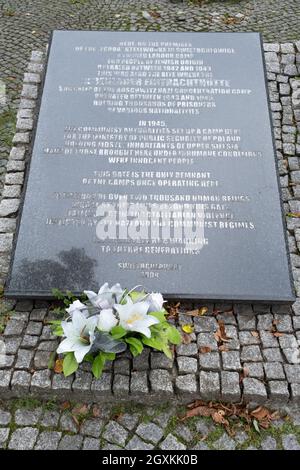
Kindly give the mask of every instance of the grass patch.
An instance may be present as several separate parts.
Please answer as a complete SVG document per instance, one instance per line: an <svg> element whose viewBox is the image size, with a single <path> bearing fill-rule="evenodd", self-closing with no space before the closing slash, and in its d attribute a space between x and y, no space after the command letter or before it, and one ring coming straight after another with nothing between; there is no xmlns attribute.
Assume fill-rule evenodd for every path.
<svg viewBox="0 0 300 470"><path fill-rule="evenodd" d="M7 147L11 147L12 145L12 140L15 133L16 125L16 112L10 109L10 110L4 112L0 114L0 142L2 145L6 145Z"/></svg>

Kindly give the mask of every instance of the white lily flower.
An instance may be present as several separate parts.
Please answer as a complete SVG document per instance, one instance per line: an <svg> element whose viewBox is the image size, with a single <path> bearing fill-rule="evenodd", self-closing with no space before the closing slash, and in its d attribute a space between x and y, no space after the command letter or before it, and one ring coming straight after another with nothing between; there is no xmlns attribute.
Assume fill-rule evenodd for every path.
<svg viewBox="0 0 300 470"><path fill-rule="evenodd" d="M110 332L113 327L117 325L118 321L118 320L114 314L113 309L109 308L111 309L103 309L98 316L99 320L97 326L100 331L109 332Z"/></svg>
<svg viewBox="0 0 300 470"><path fill-rule="evenodd" d="M88 314L88 311L87 306L82 303L81 301L77 300L70 304L68 308L66 308L66 312L72 317L74 311L78 310L82 312L87 318Z"/></svg>
<svg viewBox="0 0 300 470"><path fill-rule="evenodd" d="M63 329L65 338L60 344L57 350L58 353L74 352L75 358L78 363L82 362L85 356L91 349L94 339L94 333L98 320L98 316L95 315L86 319L85 315L79 310L74 310L73 312L71 321L62 321L61 325Z"/></svg>
<svg viewBox="0 0 300 470"><path fill-rule="evenodd" d="M159 320L150 315L147 314L149 307L149 302L144 301L133 303L130 297L127 298L127 303L124 305L119 304L114 306L118 313L120 319L119 324L125 329L131 331L135 331L141 333L150 339L151 335L150 326L159 323Z"/></svg>
<svg viewBox="0 0 300 470"><path fill-rule="evenodd" d="M92 291L83 291L87 296L92 304L96 307L102 309L107 309L113 307L114 304L120 302L124 291L119 284L115 284L110 289L108 283L104 283L101 287L98 292L98 294Z"/></svg>
<svg viewBox="0 0 300 470"><path fill-rule="evenodd" d="M163 298L162 294L160 293L153 293L153 292L147 297L146 301L148 302L149 308L149 312L154 312L163 310L163 306L164 302L166 302Z"/></svg>

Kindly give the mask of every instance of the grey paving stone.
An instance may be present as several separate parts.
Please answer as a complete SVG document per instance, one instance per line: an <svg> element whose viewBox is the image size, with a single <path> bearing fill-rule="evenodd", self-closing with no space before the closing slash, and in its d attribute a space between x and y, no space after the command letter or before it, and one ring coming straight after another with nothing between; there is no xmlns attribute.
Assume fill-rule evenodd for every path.
<svg viewBox="0 0 300 470"><path fill-rule="evenodd" d="M160 449L165 450L185 450L186 448L186 446L177 439L174 435L170 434L168 434L166 438L164 440L159 446Z"/></svg>
<svg viewBox="0 0 300 470"><path fill-rule="evenodd" d="M247 401L252 401L258 403L263 403L267 398L267 394L265 385L262 382L255 378L251 378L247 377L243 380L244 395L244 399Z"/></svg>
<svg viewBox="0 0 300 470"><path fill-rule="evenodd" d="M215 371L216 370L220 370L221 366L220 361L220 356L219 352L201 353L200 351L199 358L199 365L200 369L205 370L211 370Z"/></svg>
<svg viewBox="0 0 300 470"><path fill-rule="evenodd" d="M291 395L292 399L296 404L300 404L300 384L292 383L290 387L291 387Z"/></svg>
<svg viewBox="0 0 300 470"><path fill-rule="evenodd" d="M157 369L155 370L151 370L149 375L151 390L155 393L160 393L163 395L168 394L172 394L173 392L173 388L172 379L170 374L168 371L161 369Z"/></svg>
<svg viewBox="0 0 300 470"><path fill-rule="evenodd" d="M281 348L283 349L296 348L298 347L298 343L296 338L294 335L290 334L286 334L286 335L279 337L279 343Z"/></svg>
<svg viewBox="0 0 300 470"><path fill-rule="evenodd" d="M213 372L201 371L200 374L200 395L202 399L207 400L215 400L220 398L220 378L218 373L217 372Z"/></svg>
<svg viewBox="0 0 300 470"><path fill-rule="evenodd" d="M164 411L155 416L153 416L153 421L155 421L160 427L164 429L168 426L170 419L176 412L175 408L172 407L172 403L171 405L169 402L167 410Z"/></svg>
<svg viewBox="0 0 300 470"><path fill-rule="evenodd" d="M23 348L27 348L32 349L36 347L38 343L39 339L39 337L37 336L24 335L22 340L21 347Z"/></svg>
<svg viewBox="0 0 300 470"><path fill-rule="evenodd" d="M207 436L211 430L212 428L212 424L207 422L208 421L204 421L203 418L197 418L197 420L195 422L195 426L197 433L200 433L202 437Z"/></svg>
<svg viewBox="0 0 300 470"><path fill-rule="evenodd" d="M178 424L180 425L177 425L173 432L174 432L175 435L183 440L187 443L191 442L192 441L194 436L190 429L186 426L182 424Z"/></svg>
<svg viewBox="0 0 300 470"><path fill-rule="evenodd" d="M140 355L133 358L133 364L132 366L133 370L140 371L148 370L149 368L149 364L150 350L149 348L145 348Z"/></svg>
<svg viewBox="0 0 300 470"><path fill-rule="evenodd" d="M217 330L218 326L216 319L212 317L195 317L194 320L195 333L210 332L214 332Z"/></svg>
<svg viewBox="0 0 300 470"><path fill-rule="evenodd" d="M99 438L102 430L104 426L104 422L103 420L94 418L95 419L89 419L84 421L80 428L81 435L85 435L90 436L95 438Z"/></svg>
<svg viewBox="0 0 300 470"><path fill-rule="evenodd" d="M282 364L278 362L273 362L271 363L264 363L264 368L267 380L276 380L285 379L285 375Z"/></svg>
<svg viewBox="0 0 300 470"><path fill-rule="evenodd" d="M277 331L286 333L290 333L293 332L293 329L291 317L290 315L283 315L275 314L275 319Z"/></svg>
<svg viewBox="0 0 300 470"><path fill-rule="evenodd" d="M177 393L181 394L185 396L189 394L194 395L198 394L197 393L197 382L196 375L194 374L185 374L187 375L183 375L176 377L175 382L175 386Z"/></svg>
<svg viewBox="0 0 300 470"><path fill-rule="evenodd" d="M229 437L227 433L224 433L218 440L213 443L213 448L217 450L234 450L236 446L236 445L235 441L231 438Z"/></svg>
<svg viewBox="0 0 300 470"><path fill-rule="evenodd" d="M300 365L296 365L284 364L284 367L287 379L289 383L300 383Z"/></svg>
<svg viewBox="0 0 300 470"><path fill-rule="evenodd" d="M271 362L283 362L283 358L279 348L266 348L262 350L262 353L264 361Z"/></svg>
<svg viewBox="0 0 300 470"><path fill-rule="evenodd" d="M22 338L20 337L4 337L4 340L7 354L16 354L17 351L20 345Z"/></svg>
<svg viewBox="0 0 300 470"><path fill-rule="evenodd" d="M84 440L82 449L85 450L99 450L100 448L100 443L99 439L86 437Z"/></svg>
<svg viewBox="0 0 300 470"><path fill-rule="evenodd" d="M28 325L26 330L26 334L31 335L35 335L39 336L41 333L43 326L42 322L30 321Z"/></svg>
<svg viewBox="0 0 300 470"><path fill-rule="evenodd" d="M19 428L13 432L9 442L8 448L14 450L31 450L33 449L39 432L38 429L31 427L27 427L23 428Z"/></svg>
<svg viewBox="0 0 300 470"><path fill-rule="evenodd" d="M260 331L260 336L261 342L264 348L277 347L278 347L278 340L271 332L267 331Z"/></svg>
<svg viewBox="0 0 300 470"><path fill-rule="evenodd" d="M255 345L251 345L253 346L243 346L241 354L241 361L244 362L257 362L262 361L262 357L261 352L259 346Z"/></svg>
<svg viewBox="0 0 300 470"><path fill-rule="evenodd" d="M258 337L253 336L252 332L246 331L243 331L239 332L239 338L241 345L252 345L259 344L260 342L260 338Z"/></svg>
<svg viewBox="0 0 300 470"><path fill-rule="evenodd" d="M278 380L274 381L269 381L268 386L270 391L270 395L271 399L276 400L274 401L286 402L289 400L289 396L288 383L285 381L281 381Z"/></svg>
<svg viewBox="0 0 300 470"><path fill-rule="evenodd" d="M11 413L9 411L1 410L0 408L0 426L5 426L9 424L12 418Z"/></svg>
<svg viewBox="0 0 300 470"><path fill-rule="evenodd" d="M58 394L62 393L64 397L65 393L71 390L71 386L74 378L73 376L64 377L64 375L62 374L54 374L52 380L52 388L58 396Z"/></svg>
<svg viewBox="0 0 300 470"><path fill-rule="evenodd" d="M31 391L34 393L39 393L39 394L44 392L51 388L51 374L50 370L41 370L33 373L31 381Z"/></svg>
<svg viewBox="0 0 300 470"><path fill-rule="evenodd" d="M52 428L56 428L58 425L59 420L60 416L59 412L52 410L46 410L41 420L41 426L46 427Z"/></svg>
<svg viewBox="0 0 300 470"><path fill-rule="evenodd" d="M200 442L195 445L195 446L190 449L192 450L201 451L210 450L208 446L204 442Z"/></svg>
<svg viewBox="0 0 300 470"><path fill-rule="evenodd" d="M134 371L131 373L130 390L131 394L140 395L149 393L148 380L147 372L145 371Z"/></svg>
<svg viewBox="0 0 300 470"><path fill-rule="evenodd" d="M163 430L158 426L154 423L150 422L151 423L140 423L135 432L137 435L145 441L151 442L151 443L156 445L162 438L163 436Z"/></svg>
<svg viewBox="0 0 300 470"><path fill-rule="evenodd" d="M239 402L241 397L241 392L239 382L240 384L240 378L238 373L234 372L222 371L221 374L221 387L222 399L227 402Z"/></svg>
<svg viewBox="0 0 300 470"><path fill-rule="evenodd" d="M4 336L19 336L21 335L26 324L26 322L22 320L18 320L12 319L7 322L6 327L4 332Z"/></svg>
<svg viewBox="0 0 300 470"><path fill-rule="evenodd" d="M80 450L83 441L83 437L79 435L66 435L64 436L63 436L59 444L58 449L59 450Z"/></svg>
<svg viewBox="0 0 300 470"><path fill-rule="evenodd" d="M242 369L241 363L240 360L240 355L238 351L226 351L221 353L222 358L223 368L225 370L232 370L237 371Z"/></svg>
<svg viewBox="0 0 300 470"><path fill-rule="evenodd" d="M114 370L115 374L130 375L130 363L129 359L123 358L119 359L116 359L114 362Z"/></svg>
<svg viewBox="0 0 300 470"><path fill-rule="evenodd" d="M103 435L104 439L111 443L116 444L122 447L124 447L125 446L128 435L128 431L115 421L110 421L106 426Z"/></svg>
<svg viewBox="0 0 300 470"><path fill-rule="evenodd" d="M293 434L290 434L282 436L282 445L284 450L300 450L300 446L296 436Z"/></svg>
<svg viewBox="0 0 300 470"><path fill-rule="evenodd" d="M197 359L184 356L181 356L177 358L177 365L179 374L197 373L198 368Z"/></svg>
<svg viewBox="0 0 300 470"><path fill-rule="evenodd" d="M36 425L39 421L42 413L42 409L41 408L37 408L32 410L24 409L20 409L16 410L15 415L15 423L20 426L32 426Z"/></svg>
<svg viewBox="0 0 300 470"><path fill-rule="evenodd" d="M197 336L197 342L198 348L208 347L212 350L210 351L218 351L218 345L213 333L211 332L207 333L199 333Z"/></svg>
<svg viewBox="0 0 300 470"><path fill-rule="evenodd" d="M55 431L43 431L39 436L36 444L34 448L36 450L56 450L58 447L59 442L61 438L62 433Z"/></svg>
<svg viewBox="0 0 300 470"><path fill-rule="evenodd" d="M130 440L126 446L126 450L139 450L143 451L152 450L154 447L154 445L149 443L147 443L141 440L138 436L134 435L132 439Z"/></svg>
<svg viewBox="0 0 300 470"><path fill-rule="evenodd" d="M31 374L25 371L14 371L13 374L11 382L11 386L13 391L15 392L19 392L23 394L26 390L28 390L30 385L31 379ZM0 372L0 388L1 386L1 370ZM8 381L7 385L8 387L9 379ZM10 376L11 372L9 372Z"/></svg>
<svg viewBox="0 0 300 470"><path fill-rule="evenodd" d="M131 431L135 428L139 421L139 415L135 413L124 413L118 418L118 422L127 429Z"/></svg>
<svg viewBox="0 0 300 470"><path fill-rule="evenodd" d="M29 369L31 365L31 360L32 362L34 352L30 350L23 349L19 349L17 357L17 359L15 367L18 369Z"/></svg>
<svg viewBox="0 0 300 470"><path fill-rule="evenodd" d="M275 439L270 436L268 436L261 442L261 446L262 450L276 450L277 448L277 443Z"/></svg>
<svg viewBox="0 0 300 470"><path fill-rule="evenodd" d="M243 331L248 330L252 331L256 330L256 318L254 314L253 313L245 314L237 314L237 318L239 329Z"/></svg>
<svg viewBox="0 0 300 470"><path fill-rule="evenodd" d="M151 368L154 369L162 369L171 370L173 366L174 362L174 361L166 357L165 353L151 352L150 358L151 360Z"/></svg>
<svg viewBox="0 0 300 470"><path fill-rule="evenodd" d="M90 372L86 372L82 370L77 370L75 374L75 378L73 383L72 385L72 389L76 392L89 391L91 387L92 379L92 375Z"/></svg>
<svg viewBox="0 0 300 470"><path fill-rule="evenodd" d="M258 322L257 329L260 330L266 330L270 331L272 329L274 317L270 314L263 314L257 316Z"/></svg>
<svg viewBox="0 0 300 470"><path fill-rule="evenodd" d="M119 374L115 374L114 376L113 383L113 392L116 397L124 397L128 396L130 387L130 380L128 376Z"/></svg>
<svg viewBox="0 0 300 470"><path fill-rule="evenodd" d="M5 448L6 446L7 441L9 434L9 428L6 428L0 427L0 450Z"/></svg>
<svg viewBox="0 0 300 470"><path fill-rule="evenodd" d="M77 433L78 431L78 426L75 422L71 415L67 412L62 414L60 420L59 424L59 428L63 431L65 431L73 433Z"/></svg>
<svg viewBox="0 0 300 470"><path fill-rule="evenodd" d="M180 344L176 349L178 357L179 356L197 356L198 350L197 346L195 343L191 343L189 344Z"/></svg>

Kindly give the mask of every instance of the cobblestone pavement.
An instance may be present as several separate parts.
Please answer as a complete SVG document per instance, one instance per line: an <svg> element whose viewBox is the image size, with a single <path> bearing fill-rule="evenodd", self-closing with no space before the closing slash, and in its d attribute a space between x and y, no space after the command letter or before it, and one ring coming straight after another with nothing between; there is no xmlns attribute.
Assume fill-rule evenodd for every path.
<svg viewBox="0 0 300 470"><path fill-rule="evenodd" d="M258 433L253 429L246 429L242 421L236 420L232 426L233 436L229 436L221 426L214 424L210 418L195 417L184 421L180 420L184 413L184 408L160 407L100 407L96 405L72 404L64 403L62 407L50 402L42 403L28 399L0 403L0 448L23 450L33 449L40 450L76 450L80 449L89 450L119 450L124 448L130 450L146 450L156 449L181 451L186 449L201 450L216 450L253 449L272 450L276 449L293 450L300 450L300 413L275 420L273 426Z"/></svg>
<svg viewBox="0 0 300 470"><path fill-rule="evenodd" d="M0 361L0 397L12 400L0 406L0 446L12 448L22 445L27 448L40 447L79 448L87 446L142 448L210 448L299 448L299 417L279 421L273 428L258 435L253 431L246 433L241 427L234 438L227 435L223 429L201 418L182 423L176 418L180 410L167 407L163 410L143 408L118 410L112 408L111 414L92 419L89 410L90 427L95 426L99 431L89 431L89 424L83 423L80 429L67 410L62 413L59 424L58 404L38 404L35 400L49 399L97 402L114 400L120 403L132 400L152 404L164 401L190 401L196 397L233 402L243 399L248 402L263 403L282 408L289 403L300 404L300 299L291 308L284 306L207 305L208 311L204 317L194 319L194 333L190 335L190 343L179 347L173 362L162 358L159 353L146 353L136 361L125 355L108 367L100 381L94 381L86 365L73 377L66 379L48 369L56 343L46 322L51 315L48 303L27 301L17 302L1 298L0 303ZM35 101L42 68L42 53L34 53L28 67L29 48L46 44L49 29L56 27L95 27L96 15L91 16L89 7L93 2L87 2L85 7L67 2L52 2L41 11L31 12L33 2L22 1L6 3L0 19L0 27L4 25L0 43L0 70L8 90L8 104L0 116L1 141L0 150L0 192L3 188L0 206L0 283L4 281L8 267L28 151L28 144L33 123ZM300 69L300 43L265 43L265 51L273 122L282 191L295 284L298 298L300 294L300 148ZM119 29L125 14L131 18L133 23L141 21L139 28L157 28L158 20L149 20L136 13L137 18L131 17L131 6L127 10L119 8L112 18L111 8L124 2L100 2L107 5L100 19L110 27ZM218 319L224 321L227 334L232 339L224 352L214 337ZM69 23L63 23L61 13L55 14L55 5L64 5L65 14L72 11L75 16L68 16ZM183 311L196 306L184 304L178 325L192 321ZM42 417L50 406L56 418L46 422ZM148 2L139 2L141 11L153 11L155 1L150 10ZM172 9L171 19L179 7L167 2L158 3ZM17 116L17 132L14 139L17 104L21 95L21 106ZM176 22L176 30L183 30L186 19ZM242 23L228 23L229 30L242 27ZM258 3L241 1L238 5L239 10L243 6ZM223 8L236 8L236 4L224 2ZM220 2L211 2L210 7L221 8ZM296 2L288 1L285 6L294 6L296 15ZM14 29L18 23L22 36L18 36ZM22 89L21 79L26 69L25 84ZM274 3L261 1L261 8ZM34 7L41 6L44 1L35 1ZM187 12L187 6L180 4L180 10ZM38 28L39 17L45 26ZM13 149L7 159L13 137ZM289 22L292 31L294 15ZM172 18L166 25L172 29ZM133 7L137 2L125 2ZM123 27L130 30L131 23ZM110 419L118 414L118 419ZM150 434L152 441L146 439Z"/></svg>

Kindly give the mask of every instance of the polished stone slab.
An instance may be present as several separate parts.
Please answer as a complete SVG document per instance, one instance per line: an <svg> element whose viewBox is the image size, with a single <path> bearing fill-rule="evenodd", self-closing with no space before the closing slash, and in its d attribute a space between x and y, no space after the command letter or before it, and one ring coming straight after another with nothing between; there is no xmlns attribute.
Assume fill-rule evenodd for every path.
<svg viewBox="0 0 300 470"><path fill-rule="evenodd" d="M50 297L52 286L79 292L86 288L94 288L106 281L130 287L141 283L149 290L162 291L166 296L240 301L291 302L294 298L291 282L267 96L260 35L253 33L149 33L56 31L52 39L24 203L11 272L6 294L17 297Z"/></svg>

